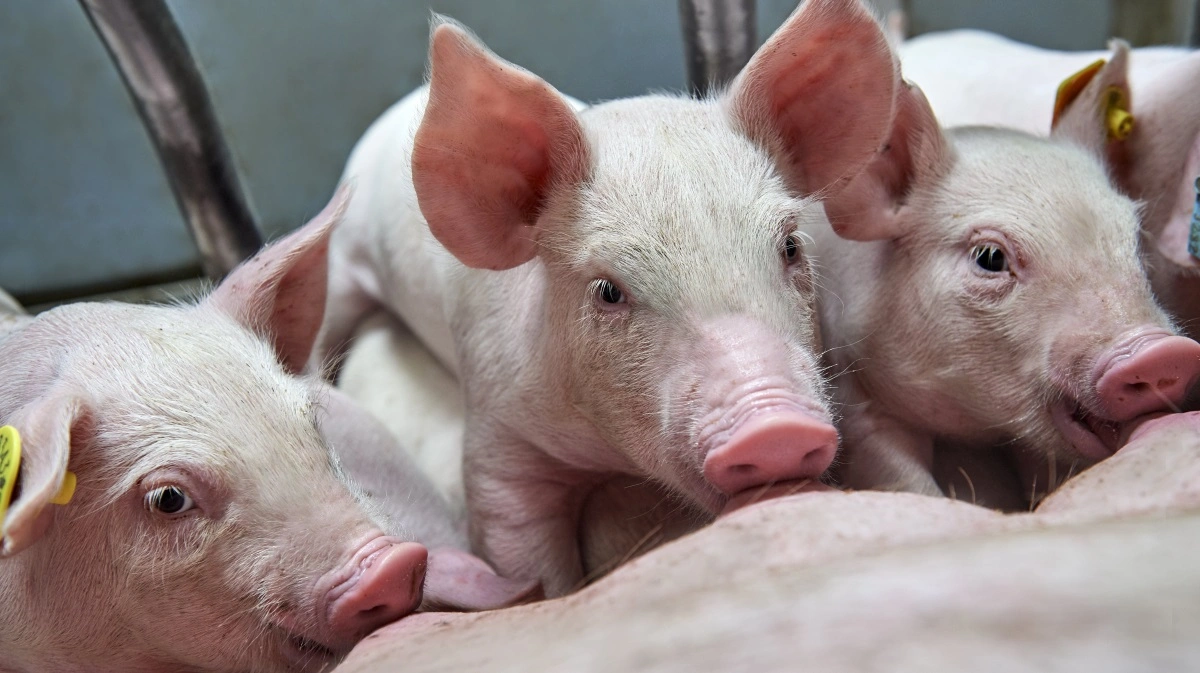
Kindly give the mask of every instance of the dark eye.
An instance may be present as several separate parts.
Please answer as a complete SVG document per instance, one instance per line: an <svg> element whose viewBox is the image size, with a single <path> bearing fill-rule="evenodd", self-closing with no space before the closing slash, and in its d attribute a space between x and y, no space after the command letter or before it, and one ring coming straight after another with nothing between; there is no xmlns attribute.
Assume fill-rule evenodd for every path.
<svg viewBox="0 0 1200 673"><path fill-rule="evenodd" d="M796 261L798 259L800 252L800 241L796 234L791 234L786 239L784 245L784 252L785 260L789 263Z"/></svg>
<svg viewBox="0 0 1200 673"><path fill-rule="evenodd" d="M148 493L146 497L147 506L151 509L166 514L174 514L189 510L194 507L194 501L178 486L171 485L158 488Z"/></svg>
<svg viewBox="0 0 1200 673"><path fill-rule="evenodd" d="M973 247L972 254L977 265L984 270L995 273L1004 272L1008 270L1008 264L1003 251L994 245L981 245Z"/></svg>
<svg viewBox="0 0 1200 673"><path fill-rule="evenodd" d="M599 280L597 287L597 293L602 302L609 304L619 304L625 301L624 296L620 289L615 286L612 282L605 280Z"/></svg>

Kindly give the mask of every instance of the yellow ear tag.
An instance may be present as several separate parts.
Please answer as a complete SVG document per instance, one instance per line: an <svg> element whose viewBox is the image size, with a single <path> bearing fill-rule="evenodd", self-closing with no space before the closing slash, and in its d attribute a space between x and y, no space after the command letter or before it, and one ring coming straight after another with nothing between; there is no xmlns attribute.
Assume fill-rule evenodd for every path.
<svg viewBox="0 0 1200 673"><path fill-rule="evenodd" d="M3 425L0 429L0 526L2 526L11 502L12 495L19 473L21 454L21 439L16 427ZM68 504L72 498L76 487L76 476L68 470L64 475L62 486L50 503L58 505Z"/></svg>
<svg viewBox="0 0 1200 673"><path fill-rule="evenodd" d="M1109 138L1119 141L1124 140L1134 128L1134 117L1128 110L1128 105L1124 92L1121 88L1113 86L1106 91L1106 98L1105 121Z"/></svg>
<svg viewBox="0 0 1200 673"><path fill-rule="evenodd" d="M12 494L19 471L21 448L20 435L13 426L2 426L0 430L0 527L2 527L11 501Z"/></svg>
<svg viewBox="0 0 1200 673"><path fill-rule="evenodd" d="M1103 58L1092 63L1065 79L1058 87L1053 112L1051 128L1055 127L1066 108L1072 103L1106 63Z"/></svg>

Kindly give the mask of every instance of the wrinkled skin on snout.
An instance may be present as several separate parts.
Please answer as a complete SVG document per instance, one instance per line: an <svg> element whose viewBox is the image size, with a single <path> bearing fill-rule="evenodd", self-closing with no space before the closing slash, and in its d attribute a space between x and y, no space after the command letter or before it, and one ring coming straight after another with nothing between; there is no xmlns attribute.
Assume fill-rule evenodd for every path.
<svg viewBox="0 0 1200 673"><path fill-rule="evenodd" d="M1125 85L1125 51L1119 51L1068 109L1049 140L1001 129L971 128L942 132L919 89L909 88L897 115L891 143L874 165L827 205L833 227L818 236L822 323L830 357L841 372L837 391L846 405L844 478L849 486L941 493L931 471L935 439L978 447L1010 446L1031 494L1033 476L1048 462L1066 462L1058 477L1112 455L1129 423L1148 413L1178 410L1190 384L1200 378L1200 345L1182 336L1154 299L1138 256L1138 212L1134 203L1111 186L1104 158L1113 150L1102 126L1102 92Z"/></svg>
<svg viewBox="0 0 1200 673"><path fill-rule="evenodd" d="M344 478L325 432L330 413L328 388L295 375L306 362L322 313L327 235L346 204L343 191L316 220L235 270L212 294L195 306L156 307L79 303L15 321L15 328L0 336L0 362L7 385L0 392L0 423L15 426L24 437L19 489L6 516L0 570L0 643L4 671L324 671L370 631L416 610L422 599L428 556L424 545L384 534L370 502ZM77 476L77 491L67 505L50 504L69 470ZM354 443L354 434L339 433L337 444Z"/></svg>
<svg viewBox="0 0 1200 673"><path fill-rule="evenodd" d="M399 316L459 377L465 390L464 478L473 544L507 577L542 580L548 595L566 594L583 579L577 533L580 506L592 487L618 474L651 481L711 517L739 493L771 483L822 477L831 463L838 443L820 374L812 276L805 250L807 232L824 221L817 198L836 191L872 157L887 129L897 82L895 61L880 27L860 2L849 0L808 1L768 42L724 96L707 102L659 95L615 101L579 111L542 80L492 55L460 26L442 22L432 31L430 87L401 102L363 138L345 172L366 198L351 206L346 230L335 243L329 318L318 351L334 351L356 309L380 304Z"/></svg>

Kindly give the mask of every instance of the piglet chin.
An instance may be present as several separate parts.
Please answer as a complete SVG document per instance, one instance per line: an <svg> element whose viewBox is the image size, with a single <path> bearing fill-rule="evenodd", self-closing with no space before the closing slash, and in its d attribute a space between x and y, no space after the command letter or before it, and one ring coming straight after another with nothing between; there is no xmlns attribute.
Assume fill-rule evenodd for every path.
<svg viewBox="0 0 1200 673"><path fill-rule="evenodd" d="M1050 411L1055 426L1077 454L1084 458L1094 461L1100 461L1112 455L1122 445L1125 434L1124 430L1131 422L1119 423L1103 419L1089 412L1074 400L1065 399L1052 405Z"/></svg>
<svg viewBox="0 0 1200 673"><path fill-rule="evenodd" d="M748 488L730 497L724 508L718 516L723 517L742 509L769 500L790 496L795 494L831 491L838 491L833 487L812 479L797 479Z"/></svg>
<svg viewBox="0 0 1200 673"><path fill-rule="evenodd" d="M283 656L294 669L301 670L325 670L348 653L350 648L346 647L336 649L320 643L305 636L293 633L280 629L284 641L283 646Z"/></svg>

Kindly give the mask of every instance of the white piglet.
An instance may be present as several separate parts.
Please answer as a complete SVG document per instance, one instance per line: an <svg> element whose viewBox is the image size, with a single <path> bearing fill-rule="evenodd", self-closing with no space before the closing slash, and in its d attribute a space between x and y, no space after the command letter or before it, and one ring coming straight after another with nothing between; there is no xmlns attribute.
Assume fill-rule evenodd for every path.
<svg viewBox="0 0 1200 673"><path fill-rule="evenodd" d="M1178 47L1147 47L1131 51L1128 104L1135 120L1129 135L1109 161L1114 182L1128 195L1143 202L1142 223L1144 240L1142 250L1154 292L1189 337L1200 338L1200 257L1188 252L1188 234L1197 197L1195 183L1200 176L1200 64L1200 52ZM985 124L1012 127L1040 135L1051 130L1057 85L1067 77L1109 54L1100 51L1064 52L1040 49L977 30L927 34L904 43L901 49L905 72L921 84L939 117L946 125Z"/></svg>
<svg viewBox="0 0 1200 673"><path fill-rule="evenodd" d="M896 61L879 26L859 0L808 0L761 48L725 94L705 101L661 95L611 101L577 112L545 81L494 56L457 24L441 21L432 31L430 88L399 104L362 139L344 172L359 194L333 244L329 322L318 355L329 352L348 334L359 313L378 303L401 317L458 375L466 391L465 486L473 545L507 577L542 580L547 595L563 595L582 580L577 527L581 503L594 485L621 473L652 481L708 513L716 513L732 497L781 481L819 479L830 465L838 446L819 369L815 295L804 246L805 231L824 223L819 197L836 192L870 160L886 136L898 81Z"/></svg>
<svg viewBox="0 0 1200 673"><path fill-rule="evenodd" d="M0 425L17 429L22 447L13 499L4 516L0 566L0 670L12 672L313 671L326 669L371 630L416 610L426 588L427 602L465 605L495 600L498 584L452 550L443 561L431 560L419 537L452 549L457 542L443 503L418 474L405 474L408 510L392 517L387 536L372 504L344 479L329 443L350 451L361 442L361 432L335 393L317 381L294 376L306 362L323 313L328 235L346 205L344 192L315 220L234 271L211 295L192 307L85 303L67 305L34 317L17 315L0 334ZM71 481L78 485L70 500L55 497Z"/></svg>
<svg viewBox="0 0 1200 673"><path fill-rule="evenodd" d="M816 236L823 335L839 376L837 388L845 409L841 428L845 453L842 475L849 486L941 492L931 473L935 439L973 446L1004 446L1014 449L1028 489L1039 463L1063 461L1085 465L1107 457L1120 446L1127 423L1147 413L1174 410L1200 372L1200 345L1182 336L1154 300L1138 257L1138 210L1112 186L1105 161L1122 147L1106 130L1106 102L1113 91L1126 92L1126 48L1122 46L1068 108L1048 140L1017 131L982 127L942 130L921 91L913 86L900 95L890 143L870 167L825 205L832 226Z"/></svg>

